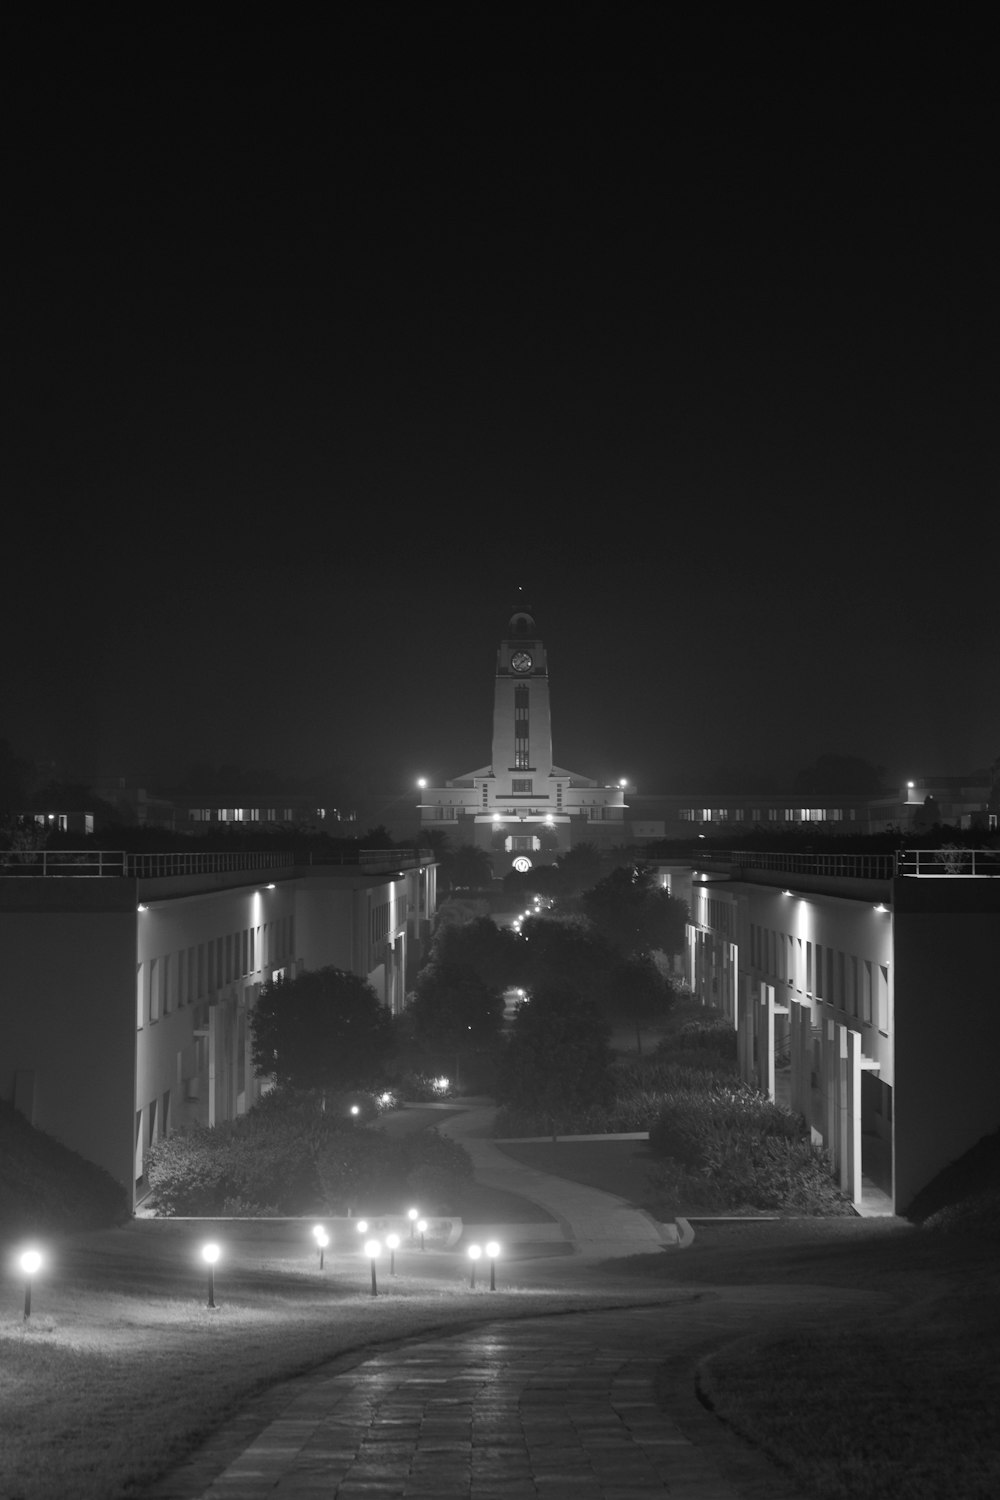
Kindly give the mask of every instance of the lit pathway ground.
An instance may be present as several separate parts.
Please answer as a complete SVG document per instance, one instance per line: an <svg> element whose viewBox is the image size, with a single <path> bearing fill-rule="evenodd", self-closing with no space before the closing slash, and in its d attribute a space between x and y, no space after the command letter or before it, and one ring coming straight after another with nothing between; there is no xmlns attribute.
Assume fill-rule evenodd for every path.
<svg viewBox="0 0 1000 1500"><path fill-rule="evenodd" d="M472 1159L477 1180L490 1187L517 1194L536 1202L557 1218L562 1233L577 1255L604 1259L658 1251L678 1241L674 1225L662 1225L623 1199L529 1168L509 1157L489 1138L495 1107L485 1105L468 1109L442 1123L439 1131L461 1143ZM527 1236L535 1231L513 1227L504 1231L507 1239Z"/></svg>
<svg viewBox="0 0 1000 1500"><path fill-rule="evenodd" d="M417 1338L338 1359L311 1375L276 1386L250 1405L177 1470L147 1491L149 1500L257 1500L270 1495L289 1500L418 1500L634 1500L660 1494L679 1500L804 1500L764 1457L732 1436L695 1398L695 1368L701 1355L743 1335L836 1320L839 1307L880 1302L865 1293L806 1286L742 1286L688 1290L623 1279L614 1262L625 1254L683 1255L647 1215L611 1195L522 1167L500 1152L486 1136L492 1111L472 1106L441 1126L471 1152L479 1182L527 1197L554 1215L573 1255L518 1259L517 1281L538 1286L571 1280L595 1292L635 1290L627 1308L498 1321L445 1337ZM537 1235L538 1224L508 1226L510 1234ZM441 1259L457 1270L464 1258L454 1252Z"/></svg>

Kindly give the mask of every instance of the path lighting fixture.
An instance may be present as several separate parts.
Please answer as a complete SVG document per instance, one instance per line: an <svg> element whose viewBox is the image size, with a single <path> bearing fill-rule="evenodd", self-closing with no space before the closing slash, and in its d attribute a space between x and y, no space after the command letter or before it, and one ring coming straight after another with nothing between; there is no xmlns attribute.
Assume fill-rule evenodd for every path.
<svg viewBox="0 0 1000 1500"><path fill-rule="evenodd" d="M427 786L427 782L425 778L421 777L422 778L418 778L417 783L418 788L423 789Z"/></svg>
<svg viewBox="0 0 1000 1500"><path fill-rule="evenodd" d="M428 1226L426 1219L419 1219L416 1226L420 1240L420 1249L422 1253L425 1249L425 1236Z"/></svg>
<svg viewBox="0 0 1000 1500"><path fill-rule="evenodd" d="M378 1296L376 1272L376 1260L381 1251L381 1243L376 1239L371 1239L365 1242L364 1251L370 1262L371 1284L371 1296Z"/></svg>
<svg viewBox="0 0 1000 1500"><path fill-rule="evenodd" d="M368 1221L364 1219L359 1219L356 1224L356 1229L359 1234L366 1234L369 1228Z"/></svg>
<svg viewBox="0 0 1000 1500"><path fill-rule="evenodd" d="M357 1117L360 1113L360 1107L356 1104L351 1104L349 1112L352 1117Z"/></svg>
<svg viewBox="0 0 1000 1500"><path fill-rule="evenodd" d="M390 1252L390 1275L395 1275L395 1252L400 1244L400 1236L394 1232L386 1235L385 1243Z"/></svg>
<svg viewBox="0 0 1000 1500"><path fill-rule="evenodd" d="M325 1249L330 1243L329 1237L325 1229L321 1226L317 1226L313 1231L319 1251L319 1268L321 1272L324 1268L324 1255Z"/></svg>
<svg viewBox="0 0 1000 1500"><path fill-rule="evenodd" d="M419 1216L419 1210L415 1207L410 1207L407 1212L407 1217L410 1223L410 1235L411 1243L415 1238L415 1230L416 1222Z"/></svg>
<svg viewBox="0 0 1000 1500"><path fill-rule="evenodd" d="M42 1259L40 1252L34 1249L30 1249L22 1253L20 1260L20 1267L25 1277L24 1310L24 1320L27 1321L31 1314L32 1279L41 1267Z"/></svg>
<svg viewBox="0 0 1000 1500"><path fill-rule="evenodd" d="M477 1244L470 1244L467 1252L471 1263L470 1284L470 1289L474 1289L476 1284L476 1269L477 1263L482 1254L482 1248Z"/></svg>
<svg viewBox="0 0 1000 1500"><path fill-rule="evenodd" d="M202 1247L202 1256L208 1267L208 1295L207 1306L211 1308L216 1308L215 1295L215 1286L214 1275L215 1265L220 1256L220 1247L215 1243L209 1242Z"/></svg>
<svg viewBox="0 0 1000 1500"><path fill-rule="evenodd" d="M497 1241L488 1241L485 1246L485 1254L489 1260L490 1268L490 1291L494 1293L496 1289L495 1268L495 1264L500 1252L501 1247Z"/></svg>

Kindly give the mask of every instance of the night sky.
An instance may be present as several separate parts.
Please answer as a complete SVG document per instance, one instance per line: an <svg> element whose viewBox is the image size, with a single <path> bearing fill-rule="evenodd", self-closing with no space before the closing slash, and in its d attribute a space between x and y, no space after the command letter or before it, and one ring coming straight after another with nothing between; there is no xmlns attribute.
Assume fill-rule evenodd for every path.
<svg viewBox="0 0 1000 1500"><path fill-rule="evenodd" d="M8 32L4 287L4 663L0 737L69 778L116 773L155 787L200 761L326 777L333 797L463 773L489 760L494 655L518 586L525 588L550 656L556 761L572 769L665 791L674 777L722 765L790 772L829 752L882 763L893 777L973 770L1000 755L997 579L998 265L995 77L986 35L852 27L851 18L799 31L761 18L677 22L670 6L521 7L372 4L351 20L250 22L226 8L163 23L79 15Z"/></svg>

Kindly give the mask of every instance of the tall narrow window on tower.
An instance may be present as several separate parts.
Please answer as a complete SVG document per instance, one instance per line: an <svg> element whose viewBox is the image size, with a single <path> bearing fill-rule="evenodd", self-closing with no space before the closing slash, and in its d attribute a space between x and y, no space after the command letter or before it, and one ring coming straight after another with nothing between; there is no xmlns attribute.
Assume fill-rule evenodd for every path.
<svg viewBox="0 0 1000 1500"><path fill-rule="evenodd" d="M529 691L526 685L518 684L515 688L514 696L515 740L514 769L528 769L530 765L529 752L529 726L528 713Z"/></svg>

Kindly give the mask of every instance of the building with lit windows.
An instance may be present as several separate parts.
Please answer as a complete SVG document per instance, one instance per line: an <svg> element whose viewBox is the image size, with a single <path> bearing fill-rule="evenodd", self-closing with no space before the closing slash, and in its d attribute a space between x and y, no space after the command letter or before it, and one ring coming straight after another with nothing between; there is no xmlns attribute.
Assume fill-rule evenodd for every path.
<svg viewBox="0 0 1000 1500"><path fill-rule="evenodd" d="M741 1075L773 1099L802 1114L816 1143L825 1148L840 1186L860 1209L902 1212L939 1171L1000 1126L996 1077L1000 1058L1000 973L996 961L1000 926L1000 852L950 849L879 855L825 855L743 852L709 857L697 865L657 862L660 880L689 906L686 976L695 995L727 1015L736 1031Z"/></svg>
<svg viewBox="0 0 1000 1500"><path fill-rule="evenodd" d="M547 654L529 607L516 608L497 652L491 760L488 764L447 781L440 788L421 787L420 803L421 829L448 833L454 845L470 844L491 850L497 875L512 867L526 870L537 862L548 862L575 843L589 842L603 848L625 841L625 782L603 787L594 779L559 767L554 762Z"/></svg>
<svg viewBox="0 0 1000 1500"><path fill-rule="evenodd" d="M330 964L364 978L391 1012L400 1012L436 908L436 866L430 856L394 850L362 852L355 863L295 866L289 856L247 853L142 855L50 852L23 855L0 869L0 1093L31 1121L128 1185L134 1206L145 1195L144 1158L150 1145L182 1124L216 1124L242 1114L259 1098L260 1086L252 1071L249 1018L264 983Z"/></svg>

